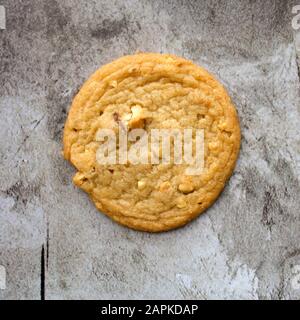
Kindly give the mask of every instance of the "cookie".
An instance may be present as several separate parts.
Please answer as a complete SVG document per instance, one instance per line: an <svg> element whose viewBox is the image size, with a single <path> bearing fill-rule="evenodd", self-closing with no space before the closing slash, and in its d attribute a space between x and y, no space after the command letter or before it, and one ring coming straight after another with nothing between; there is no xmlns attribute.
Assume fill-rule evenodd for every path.
<svg viewBox="0 0 300 320"><path fill-rule="evenodd" d="M122 57L100 68L86 81L74 99L64 128L64 157L74 165L77 171L73 179L74 183L88 194L99 210L117 222L133 229L151 232L165 231L185 225L212 205L223 189L234 168L238 155L240 144L240 129L236 110L223 86L207 71L191 62L173 55L150 53L141 53ZM193 174L186 170L192 166L188 163L176 161L175 150L175 138L170 140L171 149L169 162L165 162L161 142L153 161L151 145L146 147L148 162L130 161L120 161L121 150L128 150L135 147L135 141L143 148L155 130L182 132L187 129L191 130L192 153L195 157L195 132L202 132L204 137L202 170ZM123 136L127 138L138 129L141 134L140 139L144 138L143 143L138 139L129 141L125 149L121 149L120 142ZM116 153L112 153L114 161L101 162L110 150L101 155L104 144L116 147ZM115 144L109 144L101 135L104 129L116 134ZM183 152L183 146L176 149Z"/></svg>

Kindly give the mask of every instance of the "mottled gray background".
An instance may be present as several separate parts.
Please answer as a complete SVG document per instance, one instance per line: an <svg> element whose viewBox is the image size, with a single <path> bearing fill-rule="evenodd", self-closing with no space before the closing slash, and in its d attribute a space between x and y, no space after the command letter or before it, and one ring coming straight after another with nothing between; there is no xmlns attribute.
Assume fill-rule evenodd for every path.
<svg viewBox="0 0 300 320"><path fill-rule="evenodd" d="M72 0L56 1L0 0L0 5L6 6L7 30L0 30L0 262L7 270L7 289L0 291L0 299L75 299L128 298L267 299L300 299L300 286L295 286L295 266L300 265L300 188L299 184L300 136L299 71L297 66L296 35L291 26L293 1L176 1L116 0L86 1ZM219 78L228 89L238 110L242 132L242 148L235 173L216 204L203 215L185 228L162 234L150 234L137 232L121 227L98 212L85 194L72 185L71 180L74 170L61 156L63 126L71 100L84 80L99 66L125 54L133 53L137 50L172 53L188 58L204 66Z"/></svg>

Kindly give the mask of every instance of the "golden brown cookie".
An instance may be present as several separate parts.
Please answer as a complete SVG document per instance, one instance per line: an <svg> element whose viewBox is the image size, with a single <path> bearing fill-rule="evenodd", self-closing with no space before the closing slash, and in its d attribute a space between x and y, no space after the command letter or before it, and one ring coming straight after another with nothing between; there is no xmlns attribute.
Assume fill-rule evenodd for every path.
<svg viewBox="0 0 300 320"><path fill-rule="evenodd" d="M208 208L217 198L234 169L240 146L240 129L236 111L227 93L221 84L205 70L191 62L173 55L150 53L141 53L120 58L100 68L87 80L73 101L64 130L64 156L78 169L73 179L74 183L89 194L98 209L119 223L134 229L152 232L166 231L184 225ZM102 143L97 137L98 130L108 128L119 134L123 127L128 131L138 128L150 133L151 129L182 129L190 128L204 130L204 171L197 175L187 175L186 164L175 164L173 155L170 164L134 164L128 162L124 164L101 164L96 158L97 151Z"/></svg>

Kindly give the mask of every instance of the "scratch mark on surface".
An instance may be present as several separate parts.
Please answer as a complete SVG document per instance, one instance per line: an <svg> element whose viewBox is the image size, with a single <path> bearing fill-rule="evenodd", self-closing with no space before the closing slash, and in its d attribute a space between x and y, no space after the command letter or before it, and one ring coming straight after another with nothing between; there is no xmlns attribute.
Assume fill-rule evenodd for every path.
<svg viewBox="0 0 300 320"><path fill-rule="evenodd" d="M26 142L29 138L30 136L33 132L38 126L44 118L45 116L45 114L44 114L41 119L37 121L33 128L29 133L30 134L27 134L18 148L15 154L13 155L16 156L18 154L22 147Z"/></svg>

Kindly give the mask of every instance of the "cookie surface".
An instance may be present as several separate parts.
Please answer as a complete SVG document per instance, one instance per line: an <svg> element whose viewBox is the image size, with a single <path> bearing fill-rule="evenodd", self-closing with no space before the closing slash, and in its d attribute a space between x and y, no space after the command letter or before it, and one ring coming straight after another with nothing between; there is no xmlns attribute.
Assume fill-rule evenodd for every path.
<svg viewBox="0 0 300 320"><path fill-rule="evenodd" d="M184 225L208 208L217 198L233 171L240 147L240 129L236 111L227 93L221 84L202 68L187 60L172 55L149 53L142 53L120 58L100 68L87 80L74 99L64 128L64 156L78 169L72 181L79 187L88 193L98 209L119 223L134 229L153 232L165 231ZM138 127L149 133L152 129L202 129L204 133L204 171L198 175L186 175L186 165L171 164L100 164L97 160L96 155L101 143L96 137L99 129L109 129L118 133L124 123L128 131Z"/></svg>

